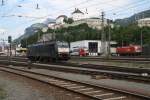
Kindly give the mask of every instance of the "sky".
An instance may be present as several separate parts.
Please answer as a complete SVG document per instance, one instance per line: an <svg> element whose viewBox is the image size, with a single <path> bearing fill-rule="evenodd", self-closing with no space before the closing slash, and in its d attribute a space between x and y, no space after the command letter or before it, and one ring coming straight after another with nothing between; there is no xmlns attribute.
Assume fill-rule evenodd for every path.
<svg viewBox="0 0 150 100"><path fill-rule="evenodd" d="M0 41L3 39L7 40L7 38L10 34L14 40L15 39L24 34L24 29L35 23L39 23L42 22L48 18L52 18L54 19L58 17L60 15L66 15L70 17L75 8L79 8L82 12L86 13L87 18L88 17L100 17L102 11L106 12L105 13L105 18L108 18L114 20L120 18L125 18L131 16L136 13L146 10L150 9L150 0L4 0L4 5L2 5L1 0L0 1ZM36 9L37 5L38 3L39 9Z"/></svg>

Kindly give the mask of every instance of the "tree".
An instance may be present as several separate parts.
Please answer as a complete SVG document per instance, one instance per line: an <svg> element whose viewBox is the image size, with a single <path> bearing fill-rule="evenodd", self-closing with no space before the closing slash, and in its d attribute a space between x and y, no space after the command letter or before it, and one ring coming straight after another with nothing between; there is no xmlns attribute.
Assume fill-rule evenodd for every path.
<svg viewBox="0 0 150 100"><path fill-rule="evenodd" d="M71 24L75 21L71 18L64 18L64 22L68 24Z"/></svg>
<svg viewBox="0 0 150 100"><path fill-rule="evenodd" d="M94 29L89 27L86 23L84 23L76 26L72 26L65 28L56 29L54 30L50 29L49 28L48 33L53 33L55 30L56 38L56 39L61 41L65 41L69 43L74 41L85 40L100 40L101 38L101 30ZM150 44L150 27L143 27L141 28L136 25L133 24L128 26L122 27L123 26L117 27L117 26L112 29L111 30L111 39L118 42L119 45L122 45L122 43L126 45L133 44L139 44L140 46L141 33L142 31L143 39L143 43L146 44ZM46 33L41 32L43 31L38 31L37 33L25 39L21 40L21 45L24 47L26 47L26 45L32 44L37 42L39 34L41 36ZM108 33L108 28L107 26L104 30L107 35Z"/></svg>

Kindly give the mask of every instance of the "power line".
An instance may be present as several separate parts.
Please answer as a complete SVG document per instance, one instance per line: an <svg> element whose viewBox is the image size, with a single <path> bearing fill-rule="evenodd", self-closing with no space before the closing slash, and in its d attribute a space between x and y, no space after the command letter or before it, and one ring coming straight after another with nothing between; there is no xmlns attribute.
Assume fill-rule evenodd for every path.
<svg viewBox="0 0 150 100"><path fill-rule="evenodd" d="M14 11L15 7L20 7L18 8L22 7L20 4L22 1L18 2L20 1L16 2L19 3L19 4L16 4L6 11L4 11L6 12L1 15L4 16L10 16L7 14L9 11L9 14Z"/></svg>
<svg viewBox="0 0 150 100"><path fill-rule="evenodd" d="M55 13L58 13L58 12L55 12L54 14L49 14L45 16L42 16L42 17L33 17L33 16L22 15L21 13L20 15L15 15L15 14L12 14L12 15L6 15L1 17L20 17L21 18L22 17L22 18L32 18L32 19L39 20L39 19L43 19L50 16L53 16ZM129 9L129 8L133 8L135 5L133 6L133 4L128 4L128 6L126 6L125 8L120 8L118 12L114 12L117 13L117 15L119 15L120 11L122 11L123 9ZM78 3L78 7L79 5L84 5L85 3L89 2L89 0L86 0L79 3ZM99 2L99 3L97 3L95 5L102 5L102 4L105 4L106 2ZM109 11L109 13L106 12L107 13L107 15L111 15L111 12L110 11L112 11L114 9L108 10ZM87 8L90 7L94 6L93 4L92 5L87 6ZM76 5L70 6L70 8L74 7ZM110 0L109 4L112 1L113 2L114 0ZM136 3L141 3L141 2L136 2L136 3L134 2L136 4L137 7L137 4ZM66 9L70 10L69 7ZM59 10L59 11L64 11L65 9L64 10ZM39 6L36 7L39 8ZM122 9L122 10L120 10L120 9ZM98 4L101 3L101 4ZM132 6L131 5L132 5ZM131 6L131 7L130 6ZM133 7L132 7L133 6ZM127 10L126 10L127 11ZM121 12L122 13L122 12Z"/></svg>
<svg viewBox="0 0 150 100"><path fill-rule="evenodd" d="M92 5L86 7L86 8L92 7L96 5L99 5L99 3L104 4L108 2L100 2L95 4L92 4ZM127 6L126 7L128 7L127 10L129 7L128 6L131 6L132 5L132 6L135 4L137 5L136 3L141 3L141 2L133 2L132 4L127 4ZM48 14L49 15L43 16L44 19L45 17L51 16L52 14L50 14L50 15ZM107 10L111 13L110 11L113 11L114 9ZM111 0L109 3L111 2L114 2L114 0ZM120 9L124 9L124 8L121 8L119 9L121 11ZM60 11L63 11L63 10L60 10ZM69 11L70 9L68 9ZM117 12L118 13L119 11ZM58 12L55 12L58 13ZM142 1L143 2L143 1ZM81 4L80 5L81 5ZM111 5L111 4L110 4ZM130 8L131 8L131 7ZM107 11L106 12L107 12Z"/></svg>
<svg viewBox="0 0 150 100"><path fill-rule="evenodd" d="M1 3L2 6L4 6L4 0L2 0Z"/></svg>
<svg viewBox="0 0 150 100"><path fill-rule="evenodd" d="M89 2L89 0L85 0L85 1L78 3L78 6L82 4L84 4L88 2ZM52 15L53 14L49 14L47 15L39 18L44 18ZM100 2L101 4L104 3L105 4L107 2ZM39 8L38 4L37 3L37 8ZM71 8L74 6L75 6L74 4ZM32 19L31 15L30 17L27 18L30 18L31 17ZM22 16L23 18L23 15L19 15ZM60 11L62 11L61 9ZM112 1L113 0L111 0L111 1ZM20 6L19 5L19 7L20 7Z"/></svg>
<svg viewBox="0 0 150 100"><path fill-rule="evenodd" d="M19 1L7 11L1 16L10 16L7 14L5 14L9 12L9 14L14 11L15 8L16 10L16 7L21 8L25 6L22 6L22 5L24 1L25 0L20 0L22 1ZM39 2L38 4L37 2L36 7L33 8L35 9L40 9L39 6ZM18 4L17 5L17 3L18 3ZM21 16L21 15L20 14L20 16Z"/></svg>
<svg viewBox="0 0 150 100"><path fill-rule="evenodd" d="M39 19L44 19L44 18L52 15L53 14L48 14L48 15L41 17L37 17L27 16L19 15L19 17L34 18ZM3 14L2 17L11 17L13 16L11 15L16 16L15 14L9 15ZM36 9L39 9L39 4L37 2ZM90 0L86 0L82 2L81 3L86 3ZM11 13L14 9L14 6L11 10ZM20 6L16 5L15 6L19 7L23 7L19 5ZM79 3L78 3L79 6L81 4ZM72 7L75 6L74 4ZM9 10L9 12L10 12L10 11Z"/></svg>
<svg viewBox="0 0 150 100"><path fill-rule="evenodd" d="M143 7L143 4L147 4L149 2L144 2L146 1L143 2L142 0L141 2L137 2L133 4L128 4L127 6L125 5L124 9L123 7L119 9L115 12L114 11L114 9L105 11L110 13L107 13L107 15L110 14L112 14L112 12L116 13L123 12L124 11L130 10L134 8L138 7L142 5ZM127 9L128 10L126 10L126 9Z"/></svg>
<svg viewBox="0 0 150 100"><path fill-rule="evenodd" d="M136 1L131 3L131 2L127 4L124 5L124 7L120 6L119 7L118 5L119 9L113 8L115 9L106 10L106 12L113 12L114 10L119 11L122 9L123 9L130 6L137 5L138 3L145 2L145 0L141 0L143 1L138 2L140 1Z"/></svg>
<svg viewBox="0 0 150 100"><path fill-rule="evenodd" d="M142 5L147 4L147 2L143 2L142 4L138 4L138 6L136 5L130 7L126 7L125 10L120 10L120 13L119 11L114 13L107 13L107 16L109 16L113 14L117 15L118 16L125 15L129 15L129 9L131 12L131 9L134 9L140 7L141 8L140 11L139 12L141 12L145 10L148 10L150 7L149 6L145 8L145 6ZM134 14L138 13L138 12L134 13L134 10L133 13ZM142 10L142 8L143 6L144 8ZM126 11L126 9L127 9L127 10ZM141 6L142 6L142 7L141 7Z"/></svg>

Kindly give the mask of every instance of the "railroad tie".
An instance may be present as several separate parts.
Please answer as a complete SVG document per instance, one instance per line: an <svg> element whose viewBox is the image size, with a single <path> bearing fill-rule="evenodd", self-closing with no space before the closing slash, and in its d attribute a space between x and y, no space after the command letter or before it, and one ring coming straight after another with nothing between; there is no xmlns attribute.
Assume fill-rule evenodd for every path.
<svg viewBox="0 0 150 100"><path fill-rule="evenodd" d="M125 96L120 96L122 97L117 97L105 99L103 100L121 100L127 97Z"/></svg>
<svg viewBox="0 0 150 100"><path fill-rule="evenodd" d="M81 99L81 97L75 97L75 99Z"/></svg>
<svg viewBox="0 0 150 100"><path fill-rule="evenodd" d="M62 81L58 81L57 84L61 85L62 84L69 84L66 82Z"/></svg>
<svg viewBox="0 0 150 100"><path fill-rule="evenodd" d="M83 91L92 90L94 88L86 88L77 90L78 91Z"/></svg>
<svg viewBox="0 0 150 100"><path fill-rule="evenodd" d="M59 80L52 79L49 79L50 82L54 82Z"/></svg>
<svg viewBox="0 0 150 100"><path fill-rule="evenodd" d="M63 87L67 87L76 86L78 84L72 84L68 85L62 85Z"/></svg>
<svg viewBox="0 0 150 100"><path fill-rule="evenodd" d="M113 95L115 93L106 93L104 94L94 95L94 97L100 97L104 96Z"/></svg>
<svg viewBox="0 0 150 100"><path fill-rule="evenodd" d="M95 91L83 92L86 94L96 93L103 92L99 90L100 91Z"/></svg>
<svg viewBox="0 0 150 100"><path fill-rule="evenodd" d="M84 86L78 86L74 87L67 87L70 89L82 88L86 87Z"/></svg>
<svg viewBox="0 0 150 100"><path fill-rule="evenodd" d="M57 80L53 80L49 82L53 83L57 84L55 83L60 83L62 81Z"/></svg>
<svg viewBox="0 0 150 100"><path fill-rule="evenodd" d="M71 96L73 94L66 94L67 96Z"/></svg>
<svg viewBox="0 0 150 100"><path fill-rule="evenodd" d="M71 83L59 83L59 85L69 85Z"/></svg>

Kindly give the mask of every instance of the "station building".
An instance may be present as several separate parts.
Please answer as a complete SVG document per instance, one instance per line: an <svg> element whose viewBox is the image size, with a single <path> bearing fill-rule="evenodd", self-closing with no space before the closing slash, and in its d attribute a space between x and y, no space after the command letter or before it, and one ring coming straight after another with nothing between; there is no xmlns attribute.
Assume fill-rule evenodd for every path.
<svg viewBox="0 0 150 100"><path fill-rule="evenodd" d="M70 45L70 50L73 55L78 55L77 51L81 48L86 50L87 52L88 50L88 55L91 56L97 56L102 54L103 53L102 50L103 49L102 46L102 42L99 40L81 40L83 41L79 41L71 42ZM116 52L117 42L113 41L111 41L110 44L110 50L111 54L116 54ZM106 47L104 48L108 48L108 43L106 40L106 46L105 44Z"/></svg>

